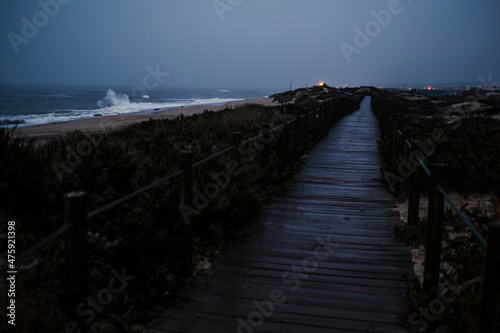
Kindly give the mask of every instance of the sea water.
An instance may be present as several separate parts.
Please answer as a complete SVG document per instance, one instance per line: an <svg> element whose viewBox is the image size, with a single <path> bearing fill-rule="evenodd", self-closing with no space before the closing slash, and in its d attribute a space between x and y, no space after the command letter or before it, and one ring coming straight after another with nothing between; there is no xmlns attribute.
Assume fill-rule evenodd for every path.
<svg viewBox="0 0 500 333"><path fill-rule="evenodd" d="M160 110L197 105L222 105L231 101L246 99L266 97L280 91L269 89L238 89L216 88L193 89L189 88L159 88L142 95L131 95L131 89L111 87L8 87L2 86L0 90L0 126L26 126L58 122L95 117L143 112L154 112Z"/></svg>

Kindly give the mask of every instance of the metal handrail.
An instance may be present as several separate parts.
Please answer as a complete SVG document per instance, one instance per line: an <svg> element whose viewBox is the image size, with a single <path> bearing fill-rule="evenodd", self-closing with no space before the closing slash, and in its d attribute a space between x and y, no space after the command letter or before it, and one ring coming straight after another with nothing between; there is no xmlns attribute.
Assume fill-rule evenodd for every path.
<svg viewBox="0 0 500 333"><path fill-rule="evenodd" d="M260 138L266 136L264 135L266 134L262 133L258 135L248 139L241 142L241 144L245 144L253 141Z"/></svg>
<svg viewBox="0 0 500 333"><path fill-rule="evenodd" d="M486 241L480 234L477 230L467 218L460 210L445 191L441 185L437 184L436 186L441 193L445 199L455 211L457 214L477 238L480 244L483 248L486 248L487 243Z"/></svg>
<svg viewBox="0 0 500 333"><path fill-rule="evenodd" d="M470 230L477 239L480 245L484 248L486 248L487 244L486 240L484 239L478 231L468 219L465 215L452 200L444 189L440 184L435 185L437 188L459 217ZM416 158L424 171L431 178L431 173L418 154L417 153ZM408 139L404 139L409 148L412 146ZM398 128L397 131L402 138L403 136L402 132Z"/></svg>
<svg viewBox="0 0 500 333"><path fill-rule="evenodd" d="M442 236L444 205L445 199L458 216L476 238L484 250L485 256L480 304L480 313L477 320L479 332L492 332L500 326L500 311L498 307L498 301L500 297L500 290L497 286L500 278L500 272L497 259L500 258L500 222L489 223L487 239L486 241L475 227L453 201L443 188L442 184L445 180L445 169L443 164L432 164L432 184L429 195L429 208L435 208L429 210L429 219L432 223L427 231L425 248L426 252L423 288L424 293L429 293L429 299L439 299L442 286L440 289ZM377 105L374 111L380 119L383 115L384 119L380 122L382 131L391 139L392 151L395 155L401 152L399 145L403 139L407 146L404 147L404 158L408 160L414 156L409 154L415 153L415 148L411 151L412 145L394 124L388 113L381 105ZM418 187L412 187L419 184L419 169L411 175L408 205L409 214L408 224L418 226L419 198L420 192ZM431 173L418 154L416 154L416 168L420 165L429 178ZM388 123L385 119L389 119Z"/></svg>
<svg viewBox="0 0 500 333"><path fill-rule="evenodd" d="M237 147L234 145L232 146L227 148L204 159L200 160L200 161L193 164L192 166L193 168L199 166L216 158L231 151Z"/></svg>
<svg viewBox="0 0 500 333"><path fill-rule="evenodd" d="M116 200L111 203L101 207L87 214L87 218L90 219L96 216L129 200L155 187L161 184L182 174L184 170L181 170L167 176L160 180L142 188L121 198Z"/></svg>
<svg viewBox="0 0 500 333"><path fill-rule="evenodd" d="M65 224L56 231L26 251L16 258L16 265L23 262L32 255L46 246L70 229L71 225L69 224ZM7 265L0 268L0 276L9 270Z"/></svg>
<svg viewBox="0 0 500 333"><path fill-rule="evenodd" d="M424 171L429 177L431 177L431 173L430 171L421 159L420 156L416 155L416 157Z"/></svg>

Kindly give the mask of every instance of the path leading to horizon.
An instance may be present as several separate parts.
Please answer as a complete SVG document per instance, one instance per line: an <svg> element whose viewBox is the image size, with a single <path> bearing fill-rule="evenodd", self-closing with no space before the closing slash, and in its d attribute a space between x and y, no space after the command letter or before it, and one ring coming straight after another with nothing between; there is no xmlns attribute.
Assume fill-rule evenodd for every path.
<svg viewBox="0 0 500 333"><path fill-rule="evenodd" d="M370 108L370 97L365 97L359 110L345 117L332 128L325 139L319 142L302 168L287 184L283 195L276 198L259 213L253 227L255 232L228 248L211 269L199 273L176 307L162 313L162 321L149 333L174 332L246 332L383 332L404 332L402 317L407 309L402 297L414 274L409 251L394 239L393 226L400 221L394 198L386 192L384 186L377 180L381 177L377 141L379 136L378 123Z"/></svg>

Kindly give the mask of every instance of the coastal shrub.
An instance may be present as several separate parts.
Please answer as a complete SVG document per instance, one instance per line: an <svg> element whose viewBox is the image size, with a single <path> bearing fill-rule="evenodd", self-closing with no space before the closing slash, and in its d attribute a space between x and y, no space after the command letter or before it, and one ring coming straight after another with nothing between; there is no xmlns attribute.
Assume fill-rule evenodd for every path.
<svg viewBox="0 0 500 333"><path fill-rule="evenodd" d="M439 131L442 140L432 142L432 153L426 156L427 163L444 163L447 167L447 191L453 190L462 193L491 193L493 206L495 210L500 186L500 121L490 117L483 116L478 112L469 112L465 115L454 113L455 118L446 117L431 104L419 106L406 106L386 100L378 99L375 108L385 107L410 142L421 141L431 142L434 131ZM439 313L433 312L432 320L422 317L423 312L438 303L425 294L408 293L410 311L404 321L410 323L409 331L450 332L473 332L477 331L484 259L485 251L460 219L449 209L445 209L442 260L439 295L453 295L450 301L443 305ZM394 228L395 236L414 247L425 244L426 232L426 219L422 219L418 226L398 225ZM465 206L460 209L469 219L482 236L486 238L489 223L496 217L491 214L486 214L478 206L468 210ZM389 139L383 138L378 142L383 162L382 170L397 174L399 162L391 153ZM422 173L420 179L422 192L428 191L428 177ZM488 110L487 114L492 115L494 111Z"/></svg>
<svg viewBox="0 0 500 333"><path fill-rule="evenodd" d="M444 138L442 142L434 143L434 148L431 155L427 156L430 163L444 163L447 167L447 177L448 185L459 190L478 191L494 191L500 188L500 146L500 121L489 117L467 117L455 122L448 122L445 118L438 116L422 118L410 113L392 115L398 122L400 128L407 136L410 142L421 141L430 142L433 136L433 131L439 131ZM397 173L398 162L397 157L391 156L390 151L382 156L386 165L384 167Z"/></svg>
<svg viewBox="0 0 500 333"><path fill-rule="evenodd" d="M89 133L76 132L49 141L34 143L4 129L0 133L0 150L6 159L2 161L0 217L16 221L20 228L19 236L27 239L18 246L19 251L29 248L61 226L62 196L68 191L83 190L88 192L88 209L93 210L154 182L178 170L177 159L180 150L192 149L194 162L201 160L231 145L231 132L240 131L244 140L259 134L263 123L269 123L272 128L286 122L294 117L299 108L292 106L285 108L245 105L238 108L173 119L152 120L128 126L118 130ZM187 224L179 208L180 190L180 178L169 181L115 208L89 220L88 230L90 249L90 295L94 294L104 287L111 277L110 271L126 269L127 274L135 276L121 295L101 312L97 313L96 321L126 331L128 324L157 312L157 301L167 302L187 285L201 258L210 257L227 242L238 236L243 228L249 225L253 215L271 198L280 193L284 181L294 173L304 155L324 133L310 128L300 133L293 125L289 127L291 139L283 150L280 131L274 132L268 166L260 165L260 151L242 156L241 173L226 186L222 186L206 207L191 215ZM24 292L20 297L34 302L21 305L31 308L29 316L19 312L19 327L25 327L27 331L64 331L64 288L63 290L64 246L63 239L59 239L27 261L34 267L25 267L20 285ZM194 168L194 185L201 192L213 179L212 174L223 172L231 158L231 154L227 154ZM0 232L5 232L3 223Z"/></svg>

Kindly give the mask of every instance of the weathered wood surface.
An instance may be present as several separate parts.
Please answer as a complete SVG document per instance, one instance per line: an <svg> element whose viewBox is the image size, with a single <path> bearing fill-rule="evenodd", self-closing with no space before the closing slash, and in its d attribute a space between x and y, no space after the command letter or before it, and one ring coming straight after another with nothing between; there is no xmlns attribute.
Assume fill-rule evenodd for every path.
<svg viewBox="0 0 500 333"><path fill-rule="evenodd" d="M362 102L360 110L342 119L316 147L300 171L287 185L283 196L276 198L259 214L253 227L255 232L227 249L212 268L198 275L177 305L163 313L161 321L150 333L172 332L401 332L406 306L401 296L413 275L410 255L404 246L394 240L393 227L399 220L394 198L387 194L380 181L380 162L377 149L378 128L376 119L370 109L370 97Z"/></svg>

